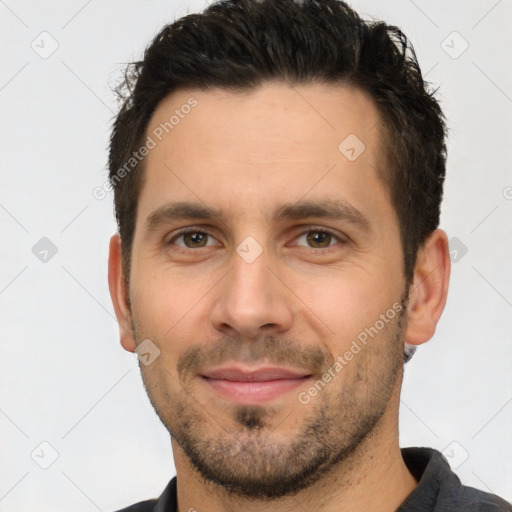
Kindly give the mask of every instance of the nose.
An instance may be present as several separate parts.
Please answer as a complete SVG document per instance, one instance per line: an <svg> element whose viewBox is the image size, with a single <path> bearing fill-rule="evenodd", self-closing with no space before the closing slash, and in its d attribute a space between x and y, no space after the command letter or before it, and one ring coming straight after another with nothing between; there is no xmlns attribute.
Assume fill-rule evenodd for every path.
<svg viewBox="0 0 512 512"><path fill-rule="evenodd" d="M226 335L233 336L241 336L251 339L264 335L283 333L291 329L293 318L293 295L278 273L275 262L270 262L264 249L257 259L249 263L236 252L233 256L233 264L231 269L215 289L215 301L211 311L211 321L214 328Z"/></svg>

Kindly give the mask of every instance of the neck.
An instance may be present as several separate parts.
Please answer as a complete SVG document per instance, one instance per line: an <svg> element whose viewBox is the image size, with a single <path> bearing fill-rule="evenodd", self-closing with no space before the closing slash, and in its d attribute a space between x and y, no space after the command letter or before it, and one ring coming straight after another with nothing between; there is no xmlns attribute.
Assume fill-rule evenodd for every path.
<svg viewBox="0 0 512 512"><path fill-rule="evenodd" d="M233 512L241 510L252 512L262 511L281 512L295 511L301 509L322 512L353 512L363 510L372 510L380 512L394 512L416 486L417 482L408 470L401 455L398 440L398 411L387 410L370 436L365 439L351 455L332 467L328 474L315 484L293 495L271 500L250 500L229 494L226 490L204 480L197 472L179 445L172 439L173 451L177 473L178 512L209 510L209 512Z"/></svg>

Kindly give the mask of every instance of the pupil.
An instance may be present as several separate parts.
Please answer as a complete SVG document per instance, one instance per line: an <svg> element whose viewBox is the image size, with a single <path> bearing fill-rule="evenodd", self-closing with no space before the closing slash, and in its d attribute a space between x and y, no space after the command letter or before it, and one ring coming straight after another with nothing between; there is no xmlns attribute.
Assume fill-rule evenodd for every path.
<svg viewBox="0 0 512 512"><path fill-rule="evenodd" d="M313 244L320 244L322 248L323 247L328 246L330 241L330 234L326 233L318 232L313 232L308 235L308 242L312 243Z"/></svg>

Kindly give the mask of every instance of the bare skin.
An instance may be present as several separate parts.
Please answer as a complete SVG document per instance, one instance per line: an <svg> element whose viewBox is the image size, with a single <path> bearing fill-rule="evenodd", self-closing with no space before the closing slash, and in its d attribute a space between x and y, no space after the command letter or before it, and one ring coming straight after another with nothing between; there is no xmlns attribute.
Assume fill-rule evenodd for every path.
<svg viewBox="0 0 512 512"><path fill-rule="evenodd" d="M249 92L234 93L219 89L178 91L161 101L150 122L148 136L193 96L198 104L146 155L145 178L139 198L128 291L125 286L119 235L113 235L110 246L109 284L125 350L132 351L146 338L159 348L161 354L148 366L141 365L145 386L156 411L172 435L173 453L177 472L179 510L243 511L394 511L417 484L402 460L398 440L398 415L404 343L421 344L432 337L446 301L450 268L446 233L437 229L420 250L412 284L406 287L399 224L387 188L377 172L387 164L380 145L380 118L370 98L354 88L321 84L296 87L271 82ZM292 386L268 396L262 390L237 394L245 386L226 386L210 372L228 365L249 372L272 367L286 368L297 374ZM307 202L322 206L342 202L342 215L335 219L322 213L295 209L294 215L277 217L279 207ZM216 209L218 216L195 218L170 216L168 206L184 201ZM352 133L365 145L364 151L352 161L337 146ZM357 351L352 343L372 326L378 331ZM311 390L327 373L331 376L320 390ZM181 228L193 231L184 237ZM334 367L340 356L345 363Z"/></svg>

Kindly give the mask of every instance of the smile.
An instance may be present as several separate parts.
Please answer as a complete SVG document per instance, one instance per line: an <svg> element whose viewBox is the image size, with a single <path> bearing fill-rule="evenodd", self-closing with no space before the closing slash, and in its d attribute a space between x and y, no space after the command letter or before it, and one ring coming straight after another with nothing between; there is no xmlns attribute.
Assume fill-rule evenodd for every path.
<svg viewBox="0 0 512 512"><path fill-rule="evenodd" d="M206 385L217 394L233 402L243 405L254 405L268 402L280 396L297 388L310 378L310 374L283 368L267 367L253 370L236 367L229 367L206 372L201 376Z"/></svg>

